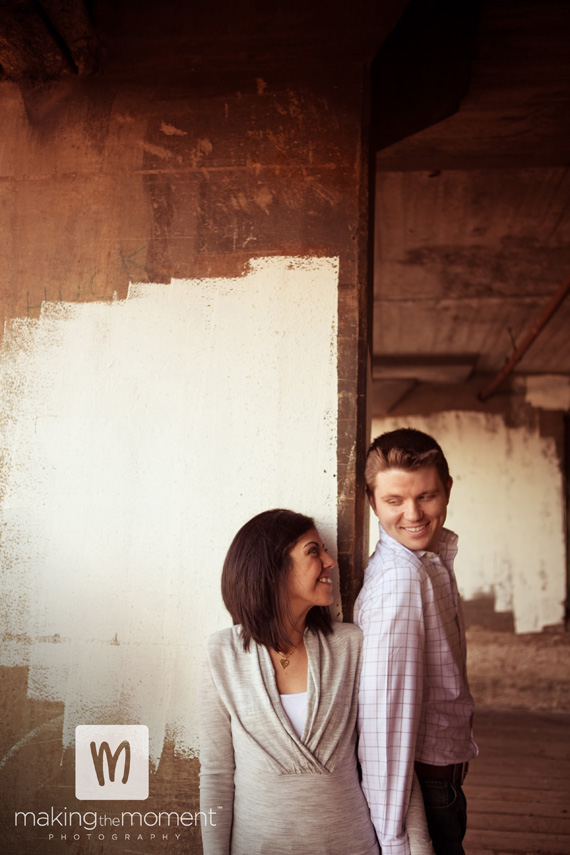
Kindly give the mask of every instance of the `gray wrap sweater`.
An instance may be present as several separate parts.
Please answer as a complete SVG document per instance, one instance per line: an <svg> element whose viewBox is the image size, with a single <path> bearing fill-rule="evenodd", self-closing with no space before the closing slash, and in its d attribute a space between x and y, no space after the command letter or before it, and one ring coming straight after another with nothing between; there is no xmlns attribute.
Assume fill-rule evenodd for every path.
<svg viewBox="0 0 570 855"><path fill-rule="evenodd" d="M291 855L303 852L320 855L375 855L379 852L367 805L358 781L355 749L358 682L361 664L362 634L355 625L337 623L331 636L306 631L304 639L308 657L307 716L302 741L296 735L281 704L272 663L267 649L253 642L245 653L238 627L222 630L209 638L201 688L200 707L201 810L210 818L201 826L205 855Z"/></svg>

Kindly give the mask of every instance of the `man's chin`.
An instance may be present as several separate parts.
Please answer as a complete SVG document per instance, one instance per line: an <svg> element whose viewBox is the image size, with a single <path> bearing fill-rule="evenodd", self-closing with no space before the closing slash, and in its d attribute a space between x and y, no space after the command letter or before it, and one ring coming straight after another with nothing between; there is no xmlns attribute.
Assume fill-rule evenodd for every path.
<svg viewBox="0 0 570 855"><path fill-rule="evenodd" d="M405 530L401 533L400 542L409 549L415 551L419 551L430 550L433 539L433 532L430 526L427 526L423 531L417 532L410 532Z"/></svg>

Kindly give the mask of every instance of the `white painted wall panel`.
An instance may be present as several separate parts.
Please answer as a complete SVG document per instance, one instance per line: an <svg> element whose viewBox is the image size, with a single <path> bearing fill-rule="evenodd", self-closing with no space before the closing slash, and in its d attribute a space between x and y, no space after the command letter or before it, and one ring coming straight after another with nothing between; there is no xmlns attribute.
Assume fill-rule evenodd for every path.
<svg viewBox="0 0 570 855"><path fill-rule="evenodd" d="M336 536L337 304L338 264L336 259L269 258L256 260L241 278L132 285L127 299L109 304L44 304L39 320L15 321L7 328L0 359L0 448L3 460L0 488L2 530L0 620L8 641L1 664L29 666L29 694L65 703L64 742L71 744L76 724L141 722L150 726L152 757L159 758L165 733L175 734L179 750L191 754L196 748L194 718L198 663L206 635L230 622L219 593L221 567L229 542L241 524L257 512L280 505L314 515L333 550Z"/></svg>

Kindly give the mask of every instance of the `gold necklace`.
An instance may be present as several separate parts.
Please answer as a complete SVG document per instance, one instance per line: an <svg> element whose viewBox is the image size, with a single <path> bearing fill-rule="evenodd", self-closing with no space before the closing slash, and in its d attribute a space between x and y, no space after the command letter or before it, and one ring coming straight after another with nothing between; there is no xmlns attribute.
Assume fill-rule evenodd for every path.
<svg viewBox="0 0 570 855"><path fill-rule="evenodd" d="M280 659L281 668L285 669L289 666L290 662L289 658L295 651L297 647L293 647L292 650L287 653L283 653L280 651L276 651L278 655L284 657Z"/></svg>

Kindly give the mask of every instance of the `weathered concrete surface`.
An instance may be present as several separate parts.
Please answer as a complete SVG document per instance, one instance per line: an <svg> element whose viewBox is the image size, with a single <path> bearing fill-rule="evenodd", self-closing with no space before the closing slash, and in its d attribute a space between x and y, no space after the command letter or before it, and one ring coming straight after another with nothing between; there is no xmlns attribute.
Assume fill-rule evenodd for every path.
<svg viewBox="0 0 570 855"><path fill-rule="evenodd" d="M278 255L339 258L338 319L338 461L339 558L345 606L350 605L362 549L362 437L367 334L366 299L367 280L368 190L367 159L363 146L362 119L367 104L361 63L280 74L233 73L230 77L202 78L200 85L100 78L82 81L70 79L32 89L20 89L13 83L0 83L3 126L0 136L0 299L3 318L38 318L42 305L124 300L129 282L169 283L172 278L219 278L243 275L248 259ZM62 756L62 706L43 708L26 697L27 672L9 668L3 676L8 709L2 717L4 754L2 826L6 850L16 855L36 853L127 851L134 841L48 840L53 828L41 827L16 836L11 811L78 808L73 795L73 761L68 751ZM196 764L179 756L159 765L147 809L174 810L177 803L196 811ZM189 828L184 852L200 852L196 833ZM211 406L223 423L224 411L214 388ZM308 446L317 466L318 450ZM287 301L287 294L275 293L275 299Z"/></svg>
<svg viewBox="0 0 570 855"><path fill-rule="evenodd" d="M124 296L129 281L168 281L172 277L240 275L247 260L253 255L341 255L343 283L354 281L357 262L352 230L359 214L361 87L359 68L300 81L234 77L232 88L211 86L190 95L185 88L114 84L100 80L59 82L39 90L23 91L13 84L0 84L4 120L0 166L4 205L0 225L5 238L1 263L4 317L36 315L43 300L89 300Z"/></svg>
<svg viewBox="0 0 570 855"><path fill-rule="evenodd" d="M240 276L249 258L269 255L338 256L340 260L339 317L339 505L341 521L340 559L346 570L345 608L350 609L354 586L350 566L362 553L362 515L355 513L361 493L355 475L362 465L362 437L356 446L357 425L363 425L367 330L366 319L368 178L362 131L366 102L361 65L355 63L301 72L233 72L231 77L202 75L199 81L141 82L104 77L88 80L68 80L25 91L10 83L0 84L4 128L0 144L0 185L4 203L0 209L0 310L3 318L37 316L43 301L91 301L124 298L129 281L167 282L173 277Z"/></svg>
<svg viewBox="0 0 570 855"><path fill-rule="evenodd" d="M478 709L520 709L532 711L570 712L570 635L562 632L550 632L515 635L511 633L487 630L474 626L467 630L468 660L468 673L470 685Z"/></svg>

